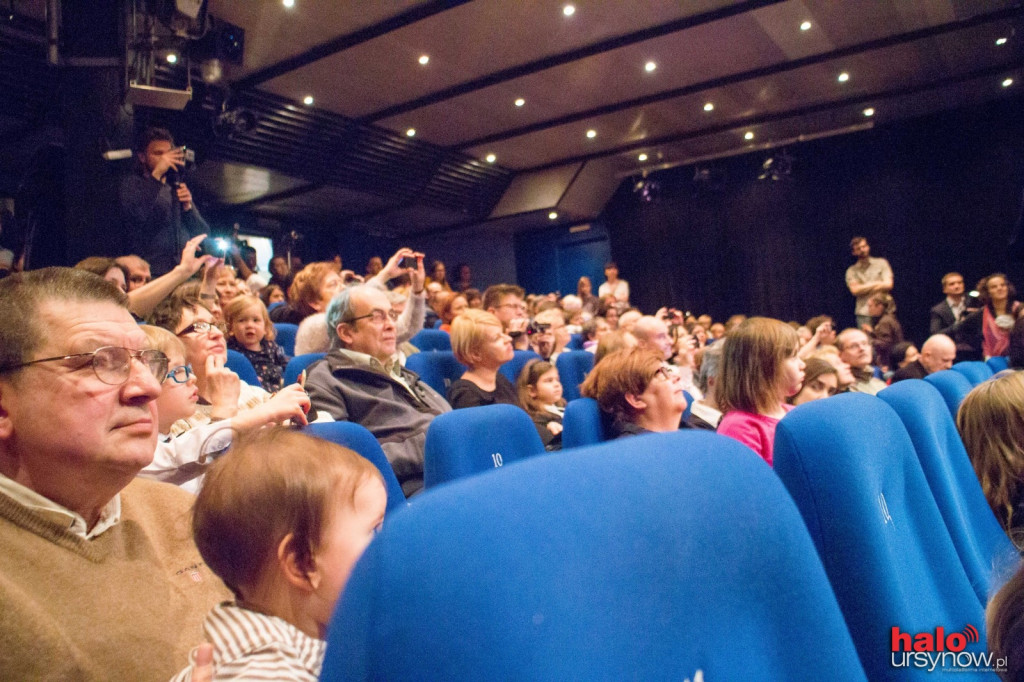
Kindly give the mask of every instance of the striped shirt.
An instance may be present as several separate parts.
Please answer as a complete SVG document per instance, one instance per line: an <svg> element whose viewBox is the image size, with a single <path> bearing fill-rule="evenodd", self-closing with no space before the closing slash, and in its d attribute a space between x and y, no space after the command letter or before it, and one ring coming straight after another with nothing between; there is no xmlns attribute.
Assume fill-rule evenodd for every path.
<svg viewBox="0 0 1024 682"><path fill-rule="evenodd" d="M312 638L284 620L242 608L231 602L225 602L212 609L205 619L203 627L205 637L214 647L214 680L288 680L316 682L320 674L326 643L322 640ZM192 678L192 666L190 665L173 678L171 682L189 682Z"/></svg>

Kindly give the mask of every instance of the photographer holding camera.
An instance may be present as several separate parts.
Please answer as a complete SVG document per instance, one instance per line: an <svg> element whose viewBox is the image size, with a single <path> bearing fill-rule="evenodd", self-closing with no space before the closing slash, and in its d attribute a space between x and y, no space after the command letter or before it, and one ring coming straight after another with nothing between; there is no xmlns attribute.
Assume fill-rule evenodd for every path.
<svg viewBox="0 0 1024 682"><path fill-rule="evenodd" d="M150 263L152 276L160 276L175 266L186 243L195 236L209 232L209 228L195 207L189 189L180 179L180 173L186 165L186 151L184 147L176 148L170 132L162 128L148 128L139 139L136 147L137 171L123 179L120 189L120 203L127 236L126 252L137 254Z"/></svg>

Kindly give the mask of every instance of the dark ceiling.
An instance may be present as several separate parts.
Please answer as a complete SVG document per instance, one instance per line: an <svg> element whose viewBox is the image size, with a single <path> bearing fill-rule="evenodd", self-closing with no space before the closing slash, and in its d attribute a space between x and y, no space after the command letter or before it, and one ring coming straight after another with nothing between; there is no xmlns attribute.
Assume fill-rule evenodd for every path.
<svg viewBox="0 0 1024 682"><path fill-rule="evenodd" d="M863 129L888 122L1010 96L1024 86L1024 11L1019 0L766 0L731 2L720 0L576 0L374 1L296 0L290 9L280 0L209 0L208 14L245 30L242 64L225 63L223 81L213 86L202 84L199 49L191 49L196 95L184 112L140 112L150 120L166 121L176 130L195 125L201 162L193 180L206 203L247 210L264 219L350 225L392 236L442 231L499 218L520 228L543 224L553 210L560 222L592 219L602 203L568 201L573 183L586 176L590 194L607 197L621 177ZM12 104L0 114L0 134L15 133L45 104L45 62L17 55L20 47L45 16L43 1L11 2L14 14L38 23L0 25L0 84ZM255 113L255 128L229 135L195 123L216 115L223 107ZM157 84L184 88L186 59L158 69Z"/></svg>

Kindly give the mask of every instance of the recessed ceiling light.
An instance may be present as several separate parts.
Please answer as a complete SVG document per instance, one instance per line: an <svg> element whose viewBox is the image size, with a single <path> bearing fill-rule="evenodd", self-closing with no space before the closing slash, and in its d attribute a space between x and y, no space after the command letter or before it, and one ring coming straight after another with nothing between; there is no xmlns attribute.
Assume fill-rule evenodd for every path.
<svg viewBox="0 0 1024 682"><path fill-rule="evenodd" d="M1008 38L1004 37L999 37L995 42L996 45L999 46L1006 44Z"/></svg>
<svg viewBox="0 0 1024 682"><path fill-rule="evenodd" d="M870 107L863 110L863 112L864 116L869 117L873 116L875 113L875 109Z"/></svg>
<svg viewBox="0 0 1024 682"><path fill-rule="evenodd" d="M548 214L549 221L550 220L556 220L558 217L558 213L553 211Z"/></svg>
<svg viewBox="0 0 1024 682"><path fill-rule="evenodd" d="M1010 87L1014 82L1012 78L1006 78L1003 82L1002 80L1002 85L1005 89L1005 87Z"/></svg>
<svg viewBox="0 0 1024 682"><path fill-rule="evenodd" d="M406 134L409 137L414 137L416 133L416 131L414 128L411 128L407 129Z"/></svg>
<svg viewBox="0 0 1024 682"><path fill-rule="evenodd" d="M178 60L178 57L176 53L170 52L166 57L166 61L171 64L175 64Z"/></svg>
<svg viewBox="0 0 1024 682"><path fill-rule="evenodd" d="M420 65L426 65L429 63L430 59L429 55L424 54L424 55L419 56L418 61Z"/></svg>
<svg viewBox="0 0 1024 682"><path fill-rule="evenodd" d="M495 162L497 157L494 153L489 153L485 158L488 164L489 163L493 163Z"/></svg>
<svg viewBox="0 0 1024 682"><path fill-rule="evenodd" d="M309 106L313 105L314 101L314 100L313 96L309 95L308 95L303 99L303 103L308 106Z"/></svg>
<svg viewBox="0 0 1024 682"><path fill-rule="evenodd" d="M648 61L645 65L644 67L646 72L652 72L657 69L657 65L656 63L652 61Z"/></svg>
<svg viewBox="0 0 1024 682"><path fill-rule="evenodd" d="M284 7L289 8L293 8L295 4L295 0L283 0L283 3Z"/></svg>
<svg viewBox="0 0 1024 682"><path fill-rule="evenodd" d="M801 31L805 31L809 30L812 26L812 25L810 21L805 21L800 24L800 29Z"/></svg>
<svg viewBox="0 0 1024 682"><path fill-rule="evenodd" d="M646 161L648 159L648 155L645 153L641 153L638 155L638 159L641 163L642 162Z"/></svg>
<svg viewBox="0 0 1024 682"><path fill-rule="evenodd" d="M516 107L521 107L525 105L525 99L521 98L517 98L514 103Z"/></svg>
<svg viewBox="0 0 1024 682"><path fill-rule="evenodd" d="M568 17L573 15L576 10L575 6L571 4L568 4L563 7L563 12L564 16Z"/></svg>
<svg viewBox="0 0 1024 682"><path fill-rule="evenodd" d="M848 73L847 72L843 72L839 74L837 78L838 82L846 82L848 81L850 77Z"/></svg>
<svg viewBox="0 0 1024 682"><path fill-rule="evenodd" d="M746 140L752 140L754 137L754 133L751 131L749 131L745 133L744 138Z"/></svg>
<svg viewBox="0 0 1024 682"><path fill-rule="evenodd" d="M586 132L586 137L592 139L596 137L597 133L597 131L593 129L591 129Z"/></svg>
<svg viewBox="0 0 1024 682"><path fill-rule="evenodd" d="M710 112L714 110L714 104L710 102L708 102L704 104L703 108L705 112Z"/></svg>

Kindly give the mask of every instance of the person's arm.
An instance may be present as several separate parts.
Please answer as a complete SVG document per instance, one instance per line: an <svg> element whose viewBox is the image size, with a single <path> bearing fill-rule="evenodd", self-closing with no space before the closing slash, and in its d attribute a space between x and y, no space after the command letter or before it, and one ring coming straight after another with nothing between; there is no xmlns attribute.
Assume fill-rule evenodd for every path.
<svg viewBox="0 0 1024 682"><path fill-rule="evenodd" d="M805 359L818 349L821 344L821 338L829 333L832 328L832 322L823 322L818 326L810 340L799 349L798 355L801 359Z"/></svg>
<svg viewBox="0 0 1024 682"><path fill-rule="evenodd" d="M616 298L620 302L624 303L628 303L630 299L630 291L628 282L624 280L620 280L619 293Z"/></svg>
<svg viewBox="0 0 1024 682"><path fill-rule="evenodd" d="M139 476L176 485L180 485L203 474L207 466L213 459L227 451L233 439L232 421L228 420L206 425L197 426L165 442L158 441L153 461L139 472Z"/></svg>
<svg viewBox="0 0 1024 682"><path fill-rule="evenodd" d="M275 423L282 423L289 420L294 424L307 424L306 414L310 406L310 398L306 393L302 386L296 383L285 387L275 394L267 401L249 409L242 410L232 419L232 423L237 430L242 433Z"/></svg>
<svg viewBox="0 0 1024 682"><path fill-rule="evenodd" d="M229 253L233 264L239 277L243 280L247 281L254 273L248 266L240 255L240 251L236 242L232 242L232 243Z"/></svg>
<svg viewBox="0 0 1024 682"><path fill-rule="evenodd" d="M942 313L942 309L945 304L944 302L932 308L930 312L929 335L941 334L950 335L954 333L958 330L958 323L955 319L952 325L946 325Z"/></svg>
<svg viewBox="0 0 1024 682"><path fill-rule="evenodd" d="M130 311L140 318L144 318L178 286L188 280L201 268L216 259L211 256L196 257L196 251L206 235L201 234L189 240L182 253L182 258L179 264L169 272L128 293Z"/></svg>

